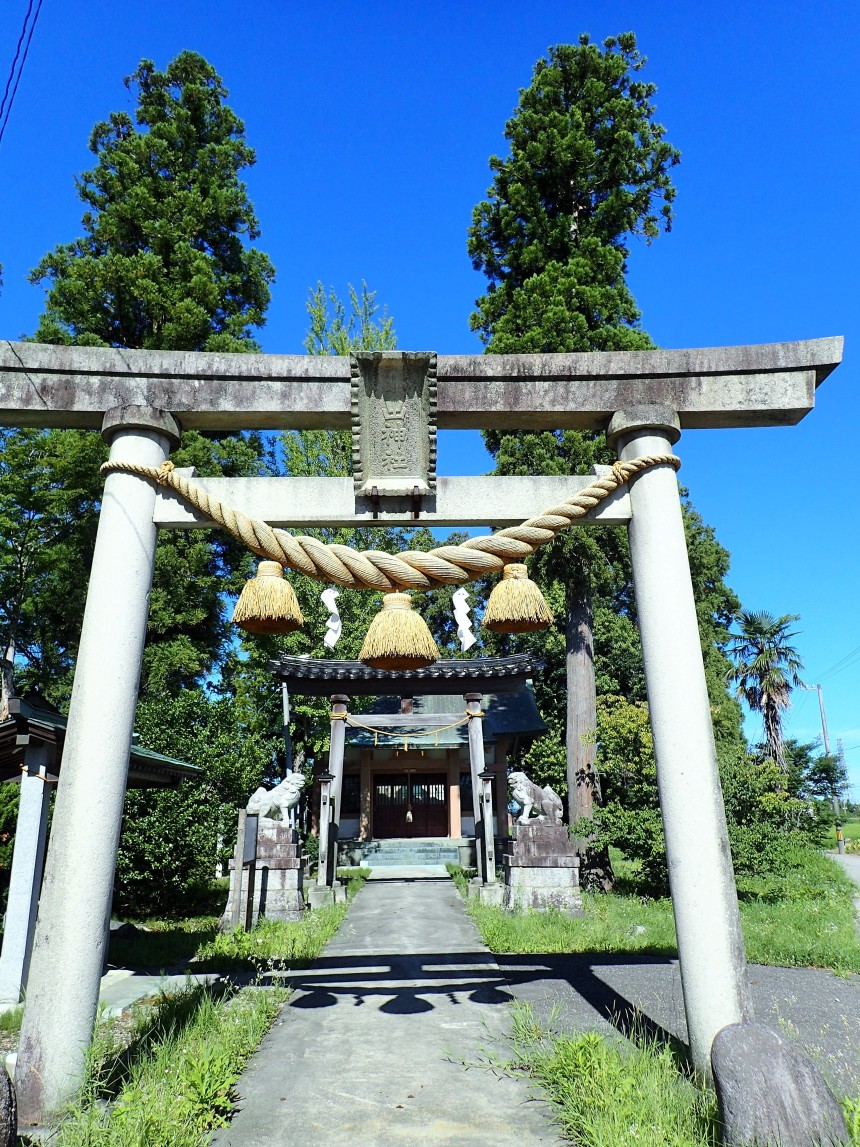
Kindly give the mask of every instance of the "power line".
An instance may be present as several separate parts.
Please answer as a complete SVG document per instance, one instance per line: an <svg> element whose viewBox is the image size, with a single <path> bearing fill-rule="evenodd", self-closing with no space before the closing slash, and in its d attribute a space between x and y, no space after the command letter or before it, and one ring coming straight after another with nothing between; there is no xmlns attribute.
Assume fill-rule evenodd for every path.
<svg viewBox="0 0 860 1147"><path fill-rule="evenodd" d="M28 31L28 25L34 4L34 0L29 0L28 6L15 54L6 84L2 101L0 105L0 145L2 142L26 62L36 25L41 9L43 0L39 0ZM21 55L21 46L26 34L23 55ZM20 62L16 76L15 71L20 55Z"/></svg>
<svg viewBox="0 0 860 1147"><path fill-rule="evenodd" d="M836 674L849 667L849 665L860 659L860 646L857 646L842 658L818 676L820 680Z"/></svg>
<svg viewBox="0 0 860 1147"><path fill-rule="evenodd" d="M28 23L33 6L34 0L30 0L20 35L17 44L15 53L5 87L2 99L0 102L0 119L1 121L6 107L7 98L13 81L18 60L27 29Z"/></svg>

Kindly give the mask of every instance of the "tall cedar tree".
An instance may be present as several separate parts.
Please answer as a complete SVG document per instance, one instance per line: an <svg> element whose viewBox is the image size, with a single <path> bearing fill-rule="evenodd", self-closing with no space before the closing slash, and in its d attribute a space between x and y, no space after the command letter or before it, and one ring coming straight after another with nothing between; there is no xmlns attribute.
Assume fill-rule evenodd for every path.
<svg viewBox="0 0 860 1147"><path fill-rule="evenodd" d="M239 352L258 350L252 332L263 324L275 272L267 256L252 245L260 230L241 172L255 162L241 121L225 102L228 93L214 68L196 53L183 52L161 72L148 59L124 82L136 101L134 116L119 111L94 127L89 144L96 163L75 182L83 204L82 236L49 252L31 273L31 280L46 287L48 301L33 338L45 342L140 349ZM16 608L0 612L5 646L17 653L18 687L37 684L59 705L68 698L82 615L86 572L90 565L102 480L97 469L107 454L97 435L68 431L14 432L4 444L23 463L13 471L0 470L0 515L13 519L13 544L0 558L0 578L15 594L3 597ZM142 679L141 727L172 729L175 753L196 752L194 745L233 745L244 787L258 783L275 747L261 740L260 717L249 702L226 708L211 700L200 683L217 672L231 644L222 595L237 589L252 564L241 546L215 531L166 532L158 541ZM148 909L138 890L169 871L186 886L200 870L214 872L214 830L192 874L179 853L176 827L207 799L212 826L235 820L235 797L220 782L226 763L214 751L198 762L205 768L203 787L129 793L119 863L118 905ZM269 461L263 440L253 434L214 438L187 431L172 460L206 475L246 476L269 472ZM18 489L26 476L34 489Z"/></svg>
<svg viewBox="0 0 860 1147"><path fill-rule="evenodd" d="M228 92L212 66L196 53L183 52L162 72L146 59L124 84L136 97L135 118L119 111L94 127L89 144L97 162L75 182L84 205L83 236L48 253L31 273L32 282L46 285L47 303L34 337L37 341L169 350L257 351L251 329L262 326L275 271L266 255L249 244L259 235L258 221L239 173L255 161L240 119L224 102ZM217 668L229 642L221 595L238 584L237 566L247 567L243 549L225 536L202 531L169 532L159 538L142 683L143 693L168 694L197 683ZM263 442L254 435L213 438L187 431L173 460L179 465L194 465L202 475L251 475L266 472L268 463ZM41 684L58 701L67 695L75 644L64 635L65 677ZM75 561L67 572L77 579L92 555L92 530L81 526ZM43 467L46 484L53 482L50 433L36 465ZM101 485L96 458L92 469L90 497L97 504ZM35 671L53 669L44 656L34 661ZM70 594L78 612L81 594Z"/></svg>
<svg viewBox="0 0 860 1147"><path fill-rule="evenodd" d="M483 271L490 283L470 321L491 354L651 349L654 345L639 324L640 314L625 280L629 244L635 236L647 243L671 226L675 191L669 175L681 156L665 139L665 129L653 121L655 86L638 78L645 64L631 32L605 40L602 50L584 34L577 45L554 46L536 65L531 85L521 91L518 107L504 130L511 149L507 158L491 157L494 179L486 200L475 207L467 245L475 268ZM554 731L566 730L565 777L569 812L571 822L590 816L596 784L596 680L635 699L641 692L641 666L626 539L622 530L573 530L533 562L563 615L562 634L552 634L543 645L556 688L567 678L568 712L549 711L548 719ZM614 462L603 435L571 431L504 434L490 430L484 435L499 473L587 473L595 463ZM726 619L737 600L732 599L715 607ZM701 531L697 518L688 522L688 533ZM715 678L715 692L725 700L725 687ZM549 766L536 747L535 765ZM599 622L597 643L593 635L595 615ZM709 551L706 563L721 565ZM716 544L703 529L710 550Z"/></svg>

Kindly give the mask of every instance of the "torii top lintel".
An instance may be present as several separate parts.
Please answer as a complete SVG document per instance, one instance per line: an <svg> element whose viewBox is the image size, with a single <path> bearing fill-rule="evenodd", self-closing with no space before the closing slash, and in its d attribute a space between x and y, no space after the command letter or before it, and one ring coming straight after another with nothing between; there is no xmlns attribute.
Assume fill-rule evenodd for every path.
<svg viewBox="0 0 860 1147"><path fill-rule="evenodd" d="M796 424L813 406L816 386L842 361L841 336L796 342L713 348L556 354L438 356L436 360L437 418L439 428L555 429L560 428L605 429L615 411L648 403L668 403L677 410L682 428L733 427ZM202 430L348 428L351 422L350 361L345 357L134 350L67 346L1 341L0 346L0 426L100 428L105 410L129 405L154 407L173 413L184 427Z"/></svg>

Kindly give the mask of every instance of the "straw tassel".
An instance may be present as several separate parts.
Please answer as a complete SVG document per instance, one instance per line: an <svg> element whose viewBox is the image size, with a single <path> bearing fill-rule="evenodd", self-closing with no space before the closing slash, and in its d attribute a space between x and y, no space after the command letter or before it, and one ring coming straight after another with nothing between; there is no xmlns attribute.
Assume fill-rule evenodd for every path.
<svg viewBox="0 0 860 1147"><path fill-rule="evenodd" d="M438 657L438 650L426 624L421 616L413 610L410 595L403 593L384 594L381 610L371 623L359 656L360 661L371 667L387 670L407 670L425 667L435 662Z"/></svg>
<svg viewBox="0 0 860 1147"><path fill-rule="evenodd" d="M548 627L555 620L538 586L528 578L527 568L524 564L512 563L504 567L502 580L495 586L490 596L483 618L483 626L497 633L514 633L534 631Z"/></svg>
<svg viewBox="0 0 860 1147"><path fill-rule="evenodd" d="M284 578L282 565L275 561L260 561L256 576L248 581L244 587L234 610L232 621L248 632L259 634L275 634L292 632L302 627L304 622L296 595L290 583Z"/></svg>

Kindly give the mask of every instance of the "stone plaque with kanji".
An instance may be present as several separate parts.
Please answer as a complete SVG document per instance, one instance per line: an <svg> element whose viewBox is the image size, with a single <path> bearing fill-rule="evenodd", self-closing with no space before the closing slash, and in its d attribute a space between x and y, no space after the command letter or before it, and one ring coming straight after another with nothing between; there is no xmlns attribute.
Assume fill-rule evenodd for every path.
<svg viewBox="0 0 860 1147"><path fill-rule="evenodd" d="M425 495L435 490L436 466L436 354L421 352L359 352L351 357L352 377L352 426L353 470L356 495L363 496L389 496Z"/></svg>

